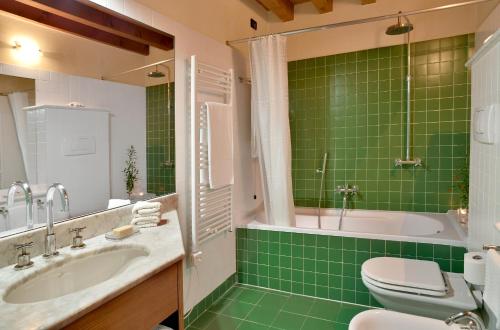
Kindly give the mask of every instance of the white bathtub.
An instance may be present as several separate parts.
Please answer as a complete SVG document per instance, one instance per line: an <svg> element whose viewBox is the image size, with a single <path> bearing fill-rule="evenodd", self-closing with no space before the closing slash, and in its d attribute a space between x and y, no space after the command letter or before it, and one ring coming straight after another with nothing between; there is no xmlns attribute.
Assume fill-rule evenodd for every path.
<svg viewBox="0 0 500 330"><path fill-rule="evenodd" d="M296 208L296 226L292 227L269 225L261 221L262 216L256 216L245 228L306 233L326 235L388 240L439 244L459 246L465 246L466 233L459 225L454 210L447 213L425 213L390 211L354 210L347 210L342 221L342 227L339 231L339 217L340 211L336 209L321 209L321 228L318 228L318 222L317 209L311 208Z"/></svg>

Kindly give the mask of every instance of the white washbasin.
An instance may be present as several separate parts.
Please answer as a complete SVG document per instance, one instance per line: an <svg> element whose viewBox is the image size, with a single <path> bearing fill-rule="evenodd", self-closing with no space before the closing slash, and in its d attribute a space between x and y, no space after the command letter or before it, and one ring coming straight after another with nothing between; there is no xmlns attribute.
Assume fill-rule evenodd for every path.
<svg viewBox="0 0 500 330"><path fill-rule="evenodd" d="M105 249L87 253L53 262L43 269L12 285L6 292L3 299L6 303L17 304L32 303L52 299L76 292L93 286L101 283L123 272L132 264L140 259L149 255L149 251L145 248L138 246L113 246Z"/></svg>
<svg viewBox="0 0 500 330"><path fill-rule="evenodd" d="M349 330L418 330L450 330L461 329L459 324L446 325L445 322L440 320L391 311L385 310L368 310L357 315L352 319L349 325Z"/></svg>

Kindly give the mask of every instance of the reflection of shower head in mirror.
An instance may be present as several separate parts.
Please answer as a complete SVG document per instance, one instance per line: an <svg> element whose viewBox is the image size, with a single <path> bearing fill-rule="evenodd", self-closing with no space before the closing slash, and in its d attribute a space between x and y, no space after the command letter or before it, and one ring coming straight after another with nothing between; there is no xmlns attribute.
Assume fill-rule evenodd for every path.
<svg viewBox="0 0 500 330"><path fill-rule="evenodd" d="M165 77L165 74L162 72L158 70L158 65L156 65L154 71L148 72L147 76L151 78L161 78Z"/></svg>

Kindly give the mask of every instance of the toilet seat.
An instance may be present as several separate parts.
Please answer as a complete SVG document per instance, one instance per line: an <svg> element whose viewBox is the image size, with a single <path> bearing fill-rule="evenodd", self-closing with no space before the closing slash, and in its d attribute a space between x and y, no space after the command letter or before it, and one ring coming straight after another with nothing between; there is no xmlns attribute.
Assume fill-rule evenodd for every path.
<svg viewBox="0 0 500 330"><path fill-rule="evenodd" d="M377 287L384 289L414 294L441 297L447 295L447 286L439 267L437 263L430 261L408 259L388 257L371 258L362 264L361 275L365 281Z"/></svg>
<svg viewBox="0 0 500 330"><path fill-rule="evenodd" d="M432 262L407 259L381 257L371 259L363 263L361 273L362 281L376 301L388 309L406 313L441 319L464 310L476 310L478 306L471 291L462 274L441 272L438 265Z"/></svg>
<svg viewBox="0 0 500 330"><path fill-rule="evenodd" d="M417 288L405 286L400 286L379 282L368 277L362 273L362 279L371 284L382 289L390 290L413 294L440 297L445 296L446 292L421 289L422 288Z"/></svg>

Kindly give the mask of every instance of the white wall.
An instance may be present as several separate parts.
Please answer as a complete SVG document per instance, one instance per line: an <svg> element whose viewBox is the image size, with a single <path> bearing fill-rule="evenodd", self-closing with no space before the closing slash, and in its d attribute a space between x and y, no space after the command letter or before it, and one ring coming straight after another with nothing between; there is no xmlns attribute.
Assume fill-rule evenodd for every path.
<svg viewBox="0 0 500 330"><path fill-rule="evenodd" d="M495 144L481 144L471 137L470 170L470 206L469 227L468 248L474 250L480 250L483 244L495 244L500 245L500 231L494 227L500 220L500 140L498 136ZM497 104L496 112L497 120L500 116L500 29L491 40L477 53L472 65L472 110L485 107L493 104ZM500 133L500 118L495 124L495 134ZM472 117L472 132L475 123L474 114Z"/></svg>
<svg viewBox="0 0 500 330"><path fill-rule="evenodd" d="M175 99L176 161L176 189L179 196L179 216L186 246L189 246L187 239L188 224L190 219L186 218L188 189L188 176L187 149L188 145L187 118L188 110L187 67L190 55L196 55L200 61L228 69L235 66L235 76L245 75L244 63L231 49L222 43L201 34L132 0L96 0L95 2L171 34L175 36L175 74L176 80ZM220 235L200 247L203 252L203 260L195 268L187 266L185 270L185 306L186 312L236 271L235 232ZM253 207L250 190L247 186L251 169L249 160L250 156L249 139L249 86L237 85L237 95L235 113L235 175L234 198L235 221Z"/></svg>
<svg viewBox="0 0 500 330"><path fill-rule="evenodd" d="M100 80L51 72L48 80L36 79L36 105L65 105L71 102L77 102L89 107L107 109L111 114L110 140L111 198L127 198L122 170L127 156L126 149L132 145L136 148L138 159L137 163L140 175L138 183L146 192L146 95L144 87L135 86ZM134 123L133 129L130 124Z"/></svg>
<svg viewBox="0 0 500 330"><path fill-rule="evenodd" d="M500 26L500 2L480 25L476 31L475 40L476 49L478 49L488 37L494 33Z"/></svg>
<svg viewBox="0 0 500 330"><path fill-rule="evenodd" d="M127 156L126 149L132 144L136 147L138 159L137 165L140 172L140 179L138 183L146 192L146 95L144 87L124 84L46 71L0 63L0 74L35 79L36 105L66 105L71 102L77 102L89 107L106 109L111 112L110 142L111 193L111 198L127 198L122 170ZM134 123L134 127L130 128L130 123Z"/></svg>
<svg viewBox="0 0 500 330"><path fill-rule="evenodd" d="M7 188L13 181L26 180L26 174L19 144L16 132L15 123L11 108L7 96L0 95L0 188Z"/></svg>

